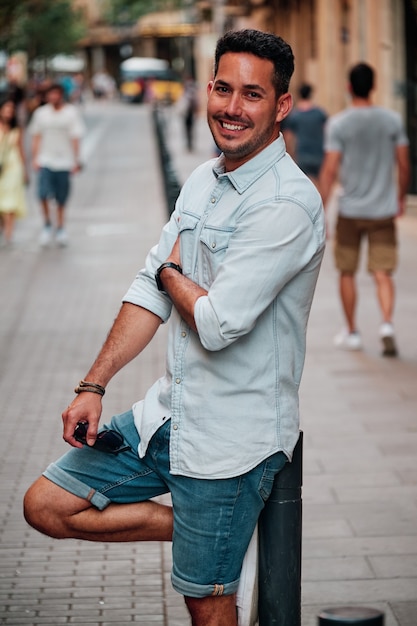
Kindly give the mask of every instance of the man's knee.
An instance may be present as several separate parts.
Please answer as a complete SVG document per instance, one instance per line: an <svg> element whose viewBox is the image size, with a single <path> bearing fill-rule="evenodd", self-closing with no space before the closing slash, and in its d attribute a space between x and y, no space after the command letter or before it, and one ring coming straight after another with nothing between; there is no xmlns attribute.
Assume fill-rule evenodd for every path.
<svg viewBox="0 0 417 626"><path fill-rule="evenodd" d="M23 504L24 516L28 524L43 534L56 538L67 538L72 536L68 523L71 509L75 512L74 505L71 501L79 499L42 476L29 488L25 495Z"/></svg>
<svg viewBox="0 0 417 626"><path fill-rule="evenodd" d="M47 495L47 489L44 483L45 479L41 477L29 488L25 495L23 505L24 516L28 524L37 530L47 535L52 535L50 526L52 526L52 517L49 510L50 500Z"/></svg>
<svg viewBox="0 0 417 626"><path fill-rule="evenodd" d="M376 270L374 268L371 272L376 282L390 282L393 280L392 277L392 271L390 270Z"/></svg>

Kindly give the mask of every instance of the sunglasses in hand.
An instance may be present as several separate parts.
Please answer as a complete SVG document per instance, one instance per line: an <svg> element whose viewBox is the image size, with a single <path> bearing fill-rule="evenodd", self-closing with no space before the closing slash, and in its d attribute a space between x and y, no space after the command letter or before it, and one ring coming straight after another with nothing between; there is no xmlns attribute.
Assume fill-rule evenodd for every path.
<svg viewBox="0 0 417 626"><path fill-rule="evenodd" d="M116 431L109 428L98 433L95 443L91 447L97 450L108 453L115 454L128 450L130 450L130 446L126 445L122 436ZM73 435L76 441L88 446L86 439L88 427L88 422L78 422Z"/></svg>

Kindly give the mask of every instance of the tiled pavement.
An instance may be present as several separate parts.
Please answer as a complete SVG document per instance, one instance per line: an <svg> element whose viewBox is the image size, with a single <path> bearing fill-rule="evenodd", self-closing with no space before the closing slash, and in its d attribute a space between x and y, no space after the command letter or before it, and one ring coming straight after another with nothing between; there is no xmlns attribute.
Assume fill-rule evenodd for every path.
<svg viewBox="0 0 417 626"><path fill-rule="evenodd" d="M61 440L60 412L72 398L72 386L85 373L119 307L120 300L166 217L149 113L146 108L91 103L85 109L90 132L84 145L89 164L76 182L69 210L70 247L64 250L39 250L36 240L40 222L31 187L29 217L18 225L14 249L0 251L0 434L0 623L21 625L64 624L132 624L175 626L190 625L181 597L172 591L169 580L170 558L169 544L95 544L47 539L26 526L21 513L22 495L29 484L66 446ZM417 622L417 421L416 265L417 218L408 216L400 222L401 264L397 274L398 298L396 321L401 358L388 360L379 356L377 311L372 283L363 270L360 275L360 324L366 344L363 353L343 353L332 349L332 338L341 322L330 244L326 254L311 317L306 365L301 391L302 425L304 432L303 626L315 626L319 610L327 606L352 604L378 607L386 613L386 626L415 626ZM105 398L104 418L129 406L162 371L164 358L164 329L143 355L112 380ZM168 139L181 181L196 164L210 156L211 142L203 119L198 124L196 153L185 153L178 118L170 115Z"/></svg>

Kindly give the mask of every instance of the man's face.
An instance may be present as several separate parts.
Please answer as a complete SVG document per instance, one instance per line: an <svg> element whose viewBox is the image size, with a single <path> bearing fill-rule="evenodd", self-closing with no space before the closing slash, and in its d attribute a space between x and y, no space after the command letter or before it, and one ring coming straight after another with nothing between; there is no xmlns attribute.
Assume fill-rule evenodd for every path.
<svg viewBox="0 0 417 626"><path fill-rule="evenodd" d="M47 99L48 103L52 105L53 107L58 108L62 105L63 101L63 97L62 93L60 89L52 89L48 92L47 97Z"/></svg>
<svg viewBox="0 0 417 626"><path fill-rule="evenodd" d="M208 105L207 109L208 123L216 144L225 156L226 169L230 172L252 158L279 136L279 124L288 114L292 105L291 94L285 94L277 98L272 80L274 67L271 61L257 57L249 53L234 53L228 52L220 58L217 74L214 79L208 86Z"/></svg>

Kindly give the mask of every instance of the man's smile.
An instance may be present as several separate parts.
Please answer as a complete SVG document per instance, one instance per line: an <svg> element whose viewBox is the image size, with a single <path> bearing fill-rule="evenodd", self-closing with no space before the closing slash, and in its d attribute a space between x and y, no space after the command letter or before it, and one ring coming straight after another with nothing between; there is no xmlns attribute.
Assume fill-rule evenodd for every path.
<svg viewBox="0 0 417 626"><path fill-rule="evenodd" d="M246 126L244 126L240 124L230 122L226 122L222 121L224 122L220 122L222 127L223 128L227 130L234 131L238 131L245 130Z"/></svg>

